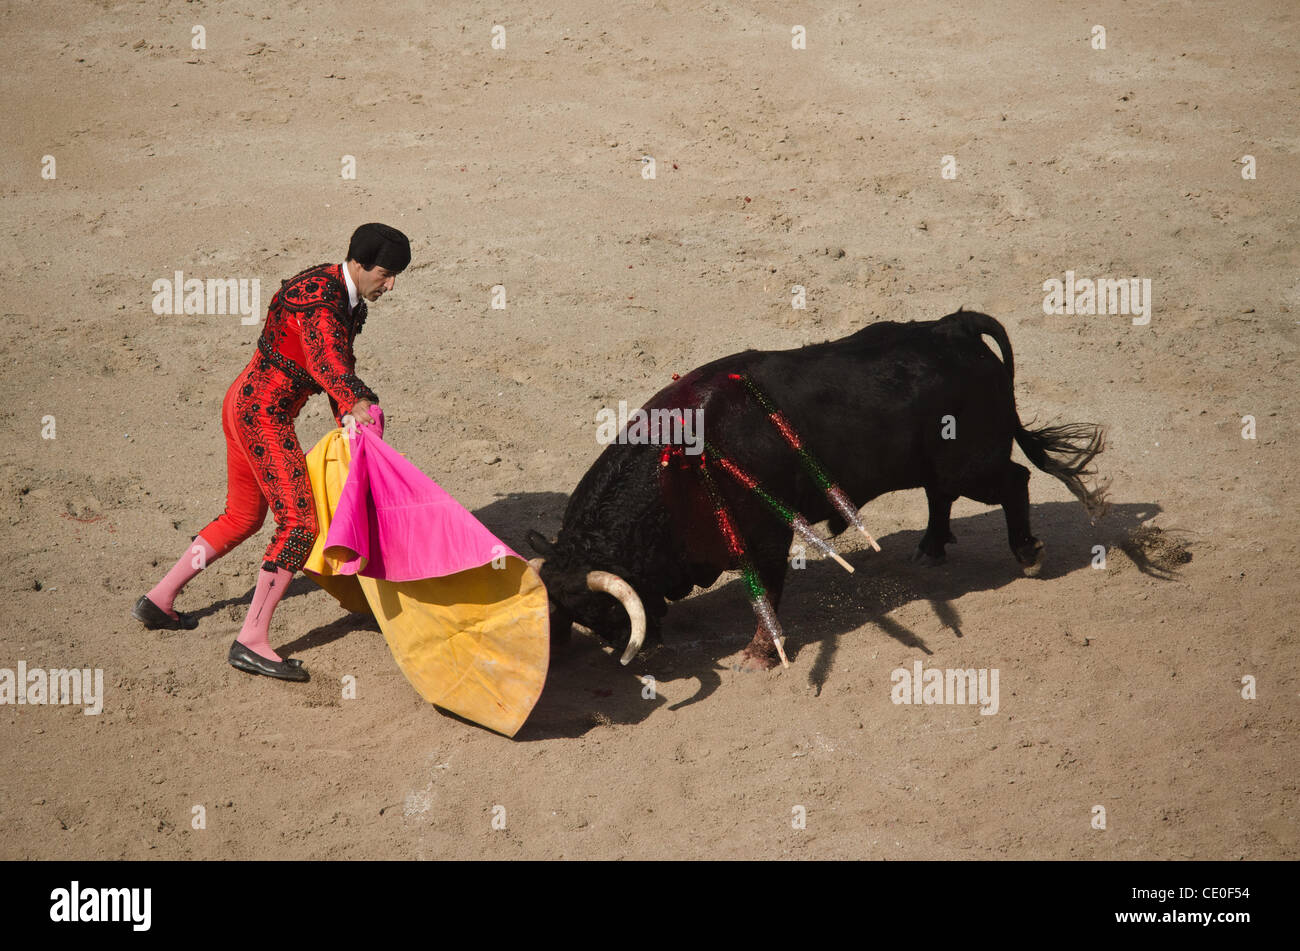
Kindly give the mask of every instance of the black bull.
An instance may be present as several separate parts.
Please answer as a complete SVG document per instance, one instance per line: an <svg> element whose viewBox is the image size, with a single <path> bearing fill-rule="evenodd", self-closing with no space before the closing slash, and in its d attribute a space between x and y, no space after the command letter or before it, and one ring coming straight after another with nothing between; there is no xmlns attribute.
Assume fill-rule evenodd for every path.
<svg viewBox="0 0 1300 951"><path fill-rule="evenodd" d="M719 359L688 373L655 395L644 409L703 409L703 431L710 448L731 458L773 496L813 523L827 519L836 535L847 527L754 395L735 375L748 376L787 419L808 450L858 507L889 491L925 488L930 518L916 557L937 564L950 541L949 512L958 495L1004 508L1011 549L1027 575L1039 573L1044 545L1031 534L1029 519L1028 470L1010 459L1013 439L1036 467L1060 479L1097 518L1105 509L1105 487L1087 488L1088 465L1103 448L1103 431L1090 423L1026 430L1020 423L1013 392L1014 362L1008 335L998 321L978 312L960 311L936 321L873 324L845 338L786 351L747 351ZM639 625L655 638L669 602L714 583L722 572L739 566L725 541L695 456L679 454L665 467L662 444L609 444L574 490L553 543L531 531L529 542L545 559L539 570L553 600L552 637L562 642L575 620L614 644L638 647L627 642ZM755 493L727 475L715 472L712 481L731 515L774 609L779 605L793 532ZM761 627L745 653L750 665L769 666L776 662L772 642ZM980 338L988 335L1002 352L1000 362Z"/></svg>

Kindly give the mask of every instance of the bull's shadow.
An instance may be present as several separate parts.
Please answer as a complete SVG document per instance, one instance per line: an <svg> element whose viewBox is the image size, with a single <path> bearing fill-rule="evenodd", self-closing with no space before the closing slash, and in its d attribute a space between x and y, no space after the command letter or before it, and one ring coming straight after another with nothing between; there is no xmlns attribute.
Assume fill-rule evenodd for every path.
<svg viewBox="0 0 1300 951"><path fill-rule="evenodd" d="M548 537L552 536L559 525L569 498L567 494L556 492L510 493L472 512L479 521L503 542L525 558L532 558L536 556L525 539L530 529L538 530Z"/></svg>
<svg viewBox="0 0 1300 951"><path fill-rule="evenodd" d="M789 571L779 614L786 637L785 647L794 675L805 676L818 693L832 678L840 637L870 624L860 636L884 635L931 655L936 637L978 636L978 624L962 617L953 602L969 593L995 590L1024 577L1008 546L1002 508L992 507L984 512L951 520L959 544L949 546L946 564L930 568L911 561L925 526L880 537L881 553L865 548L844 555L856 572L850 575L830 560L809 561L804 569ZM661 706L672 710L703 701L722 685L721 673L735 663L735 656L752 638L756 623L737 573L729 573L715 588L672 604L662 626L662 645L650 645L625 669L602 639L575 629L571 644L554 652L545 691L516 740L524 741L581 736L599 724L637 724ZM1091 566L1095 544L1108 548L1127 539L1134 528L1162 511L1157 504L1115 504L1104 520L1092 526L1083 507L1073 501L1035 504L1030 508L1034 534L1045 542L1047 556L1038 585ZM531 526L551 535L563 509L563 495L511 496L474 514L517 551L528 552L523 536ZM944 631L924 637L888 615L916 599L928 601ZM649 675L671 695L648 700L640 678ZM679 686L695 678L701 686L685 698ZM859 544L851 531L840 538L846 544Z"/></svg>

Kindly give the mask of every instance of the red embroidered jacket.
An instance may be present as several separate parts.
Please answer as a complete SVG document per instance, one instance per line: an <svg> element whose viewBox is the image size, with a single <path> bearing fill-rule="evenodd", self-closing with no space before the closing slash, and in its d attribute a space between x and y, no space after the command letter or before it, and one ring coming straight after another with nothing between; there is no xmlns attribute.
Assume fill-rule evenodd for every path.
<svg viewBox="0 0 1300 951"><path fill-rule="evenodd" d="M340 264L323 264L308 269L283 282L271 301L253 364L279 398L265 401L265 405L276 404L294 418L309 395L327 392L336 419L361 397L378 403L378 396L355 374L354 341L367 316L366 302L359 301L356 311L349 313L349 299Z"/></svg>

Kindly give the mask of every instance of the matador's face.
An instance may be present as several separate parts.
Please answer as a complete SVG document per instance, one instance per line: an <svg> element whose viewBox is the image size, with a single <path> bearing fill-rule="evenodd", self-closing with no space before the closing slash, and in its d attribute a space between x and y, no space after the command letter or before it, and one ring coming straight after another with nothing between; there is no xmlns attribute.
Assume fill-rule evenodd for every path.
<svg viewBox="0 0 1300 951"><path fill-rule="evenodd" d="M359 268L356 277L356 284L359 295L364 299L370 302L376 301L385 293L394 289L396 273L377 265L369 269Z"/></svg>

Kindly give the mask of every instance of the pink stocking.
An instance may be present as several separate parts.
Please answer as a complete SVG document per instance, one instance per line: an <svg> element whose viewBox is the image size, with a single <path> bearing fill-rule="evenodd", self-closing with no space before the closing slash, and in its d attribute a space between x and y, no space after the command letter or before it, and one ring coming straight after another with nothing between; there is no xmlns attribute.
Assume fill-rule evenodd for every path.
<svg viewBox="0 0 1300 951"><path fill-rule="evenodd" d="M242 644L263 657L279 662L283 659L269 646L269 626L273 612L283 596L293 575L288 569L278 568L274 571L260 570L251 606L237 640Z"/></svg>
<svg viewBox="0 0 1300 951"><path fill-rule="evenodd" d="M149 600L173 618L177 616L173 607L175 599L186 584L208 565L220 557L216 549L198 535L187 550L156 586L146 594Z"/></svg>

